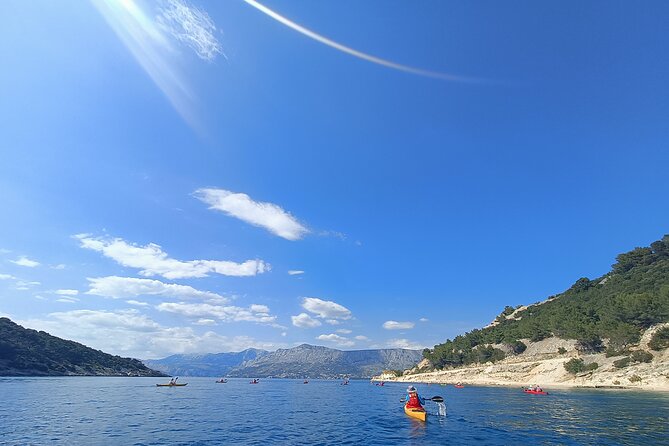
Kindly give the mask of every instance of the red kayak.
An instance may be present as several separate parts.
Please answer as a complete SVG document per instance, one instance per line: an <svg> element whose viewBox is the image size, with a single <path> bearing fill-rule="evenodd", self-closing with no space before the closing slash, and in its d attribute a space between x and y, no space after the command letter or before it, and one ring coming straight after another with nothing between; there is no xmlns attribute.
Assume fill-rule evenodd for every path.
<svg viewBox="0 0 669 446"><path fill-rule="evenodd" d="M523 391L524 393L533 394L548 395L548 392L543 391L531 390L527 389L523 389Z"/></svg>
<svg viewBox="0 0 669 446"><path fill-rule="evenodd" d="M464 388L464 385L454 385L454 387L460 389Z"/></svg>

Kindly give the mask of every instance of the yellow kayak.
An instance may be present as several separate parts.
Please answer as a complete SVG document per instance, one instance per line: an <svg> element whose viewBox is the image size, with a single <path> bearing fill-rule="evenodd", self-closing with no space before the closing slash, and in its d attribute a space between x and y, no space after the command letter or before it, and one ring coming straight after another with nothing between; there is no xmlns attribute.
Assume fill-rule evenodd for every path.
<svg viewBox="0 0 669 446"><path fill-rule="evenodd" d="M185 386L189 383L170 384L169 383L167 384L156 384L157 387L178 387Z"/></svg>
<svg viewBox="0 0 669 446"><path fill-rule="evenodd" d="M419 420L425 422L427 417L427 412L422 408L407 408L405 403L404 410L406 414L406 415Z"/></svg>

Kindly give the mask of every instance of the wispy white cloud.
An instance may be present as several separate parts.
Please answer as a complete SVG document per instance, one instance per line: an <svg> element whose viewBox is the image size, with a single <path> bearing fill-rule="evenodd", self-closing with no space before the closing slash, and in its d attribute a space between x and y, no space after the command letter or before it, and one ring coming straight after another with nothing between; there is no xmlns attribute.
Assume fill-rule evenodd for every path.
<svg viewBox="0 0 669 446"><path fill-rule="evenodd" d="M348 334L352 333L352 330L348 329L339 329L335 331L340 334Z"/></svg>
<svg viewBox="0 0 669 446"><path fill-rule="evenodd" d="M162 26L166 30L177 40L187 45L202 59L208 61L213 61L220 54L222 54L221 46L214 34L216 31L216 27L213 21L205 11L195 7L182 0L166 0L163 7L160 8L161 13L158 17L158 21Z"/></svg>
<svg viewBox="0 0 669 446"><path fill-rule="evenodd" d="M346 320L352 317L351 311L347 308L335 302L320 299L318 298L306 297L303 298L302 307L306 310L322 318L336 320L341 319Z"/></svg>
<svg viewBox="0 0 669 446"><path fill-rule="evenodd" d="M0 274L0 280L14 280L17 278L9 274Z"/></svg>
<svg viewBox="0 0 669 446"><path fill-rule="evenodd" d="M354 339L361 341L369 341L369 338L363 335L358 335L354 337L356 338Z"/></svg>
<svg viewBox="0 0 669 446"><path fill-rule="evenodd" d="M202 318L204 319L199 319L195 322L193 323L196 325L203 325L201 326L208 325L216 325L216 321L214 319L210 319Z"/></svg>
<svg viewBox="0 0 669 446"><path fill-rule="evenodd" d="M422 344L405 339L392 339L387 342L388 347L393 348L399 348L417 350L423 349L425 347Z"/></svg>
<svg viewBox="0 0 669 446"><path fill-rule="evenodd" d="M55 336L80 342L86 345L109 353L145 359L150 358L158 358L177 353L200 353L228 351L239 351L251 347L266 349L274 349L286 345L281 343L263 342L247 336L223 336L211 331L199 333L189 327L166 327L145 316L135 309L114 311L96 310L79 310L51 313L44 319L31 319L16 322L26 327L46 331Z"/></svg>
<svg viewBox="0 0 669 446"><path fill-rule="evenodd" d="M341 321L334 319L326 319L325 322L330 325L340 325L341 323Z"/></svg>
<svg viewBox="0 0 669 446"><path fill-rule="evenodd" d="M194 278L205 277L209 274L214 273L229 276L254 276L268 271L271 267L261 260L248 260L242 263L236 263L231 261L211 260L198 260L182 261L171 258L162 250L161 246L153 243L143 246L129 243L119 238L109 238L93 237L87 234L73 236L80 242L82 248L94 250L124 266L140 269L140 275L147 276L159 275L168 279Z"/></svg>
<svg viewBox="0 0 669 446"><path fill-rule="evenodd" d="M401 322L390 320L383 323L383 328L389 330L395 330L410 329L414 328L415 324L416 323L410 322Z"/></svg>
<svg viewBox="0 0 669 446"><path fill-rule="evenodd" d="M301 275L305 273L305 271L301 270L290 270L289 269L288 274L292 276L295 275Z"/></svg>
<svg viewBox="0 0 669 446"><path fill-rule="evenodd" d="M245 308L234 306L217 305L206 303L186 303L182 302L178 303L163 302L155 307L160 311L175 313L192 318L214 318L223 322L241 322L241 321L273 324L276 320L276 316L269 315L269 308L262 305L256 305ZM259 307L264 307L261 309L267 311L256 311Z"/></svg>
<svg viewBox="0 0 669 446"><path fill-rule="evenodd" d="M430 320L427 318L423 317L418 320L421 322L427 322Z"/></svg>
<svg viewBox="0 0 669 446"><path fill-rule="evenodd" d="M16 260L10 260L10 262L15 264L21 266L32 268L34 268L40 265L41 264L37 261L29 259L27 256L21 256Z"/></svg>
<svg viewBox="0 0 669 446"><path fill-rule="evenodd" d="M345 337L340 336L336 334L332 333L333 334L321 334L315 339L319 340L329 342L341 347L350 347L355 345L355 342Z"/></svg>
<svg viewBox="0 0 669 446"><path fill-rule="evenodd" d="M68 297L63 297L65 298L60 298L55 300L56 302L63 303L75 303L79 301L79 299Z"/></svg>
<svg viewBox="0 0 669 446"><path fill-rule="evenodd" d="M78 290L70 289L60 289L55 291L56 294L66 296L75 296L79 294L79 292Z"/></svg>
<svg viewBox="0 0 669 446"><path fill-rule="evenodd" d="M142 307L149 307L150 305L149 303L141 301L130 299L131 300L126 300L125 302L130 305Z"/></svg>
<svg viewBox="0 0 669 446"><path fill-rule="evenodd" d="M301 313L296 316L291 316L292 324L297 327L304 328L312 328L323 325L319 320L313 318L306 313Z"/></svg>
<svg viewBox="0 0 669 446"><path fill-rule="evenodd" d="M212 61L220 51L220 47L214 35L215 27L212 21L204 11L192 7L184 1L172 0L157 4L138 0L93 0L93 3L139 64L167 98L178 113L192 126L198 126L194 110L196 101L195 96L185 79L181 69L177 44L184 43L193 49L199 57Z"/></svg>
<svg viewBox="0 0 669 446"><path fill-rule="evenodd" d="M58 264L50 266L51 269L60 270L62 270L66 268L66 265L64 264Z"/></svg>
<svg viewBox="0 0 669 446"><path fill-rule="evenodd" d="M38 286L42 284L38 281L30 281L18 280L15 284L15 289L18 290L28 290L36 286Z"/></svg>
<svg viewBox="0 0 669 446"><path fill-rule="evenodd" d="M231 192L227 190L214 188L202 188L195 191L193 195L213 209L221 211L229 216L237 218L252 225L264 228L274 234L285 239L293 241L300 239L310 231L295 218L295 217L274 203L253 201L247 194Z"/></svg>
<svg viewBox="0 0 669 446"><path fill-rule="evenodd" d="M214 299L220 301L227 301L227 298L218 294L206 291L201 291L187 285L169 284L156 280L114 276L105 276L107 277L91 278L86 279L90 282L90 288L85 294L114 298L117 299L127 299L142 296L159 296L182 299Z"/></svg>

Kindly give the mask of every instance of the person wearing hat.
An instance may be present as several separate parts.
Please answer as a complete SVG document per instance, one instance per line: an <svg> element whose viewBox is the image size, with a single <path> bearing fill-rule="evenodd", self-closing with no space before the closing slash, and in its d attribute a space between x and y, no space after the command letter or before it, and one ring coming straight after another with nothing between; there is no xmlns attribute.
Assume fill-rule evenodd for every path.
<svg viewBox="0 0 669 446"><path fill-rule="evenodd" d="M406 408L422 408L425 403L424 399L419 396L416 389L412 384L407 389Z"/></svg>

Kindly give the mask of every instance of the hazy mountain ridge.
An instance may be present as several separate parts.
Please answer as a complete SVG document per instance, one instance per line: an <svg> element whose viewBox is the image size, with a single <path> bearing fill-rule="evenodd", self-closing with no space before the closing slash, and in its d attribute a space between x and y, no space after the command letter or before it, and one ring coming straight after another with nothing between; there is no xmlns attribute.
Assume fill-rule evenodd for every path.
<svg viewBox="0 0 669 446"><path fill-rule="evenodd" d="M290 349L281 349L250 361L230 371L229 376L264 377L270 376L288 378L335 378L343 376L348 376L354 378L364 378L372 376L388 369L404 369L413 365L421 358L421 351L401 349L388 349L343 351L320 346L304 344Z"/></svg>
<svg viewBox="0 0 669 446"><path fill-rule="evenodd" d="M264 350L250 348L239 352L199 354L176 354L160 359L144 360L143 363L149 367L155 369L173 376L177 375L188 376L222 376L227 375L229 371L248 362L270 353Z"/></svg>
<svg viewBox="0 0 669 446"><path fill-rule="evenodd" d="M66 375L91 376L165 376L161 373L147 367L139 360L111 355L85 346L79 343L59 338L42 331L27 329L13 322L7 318L0 318L0 376L62 376Z"/></svg>

